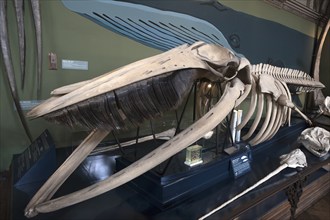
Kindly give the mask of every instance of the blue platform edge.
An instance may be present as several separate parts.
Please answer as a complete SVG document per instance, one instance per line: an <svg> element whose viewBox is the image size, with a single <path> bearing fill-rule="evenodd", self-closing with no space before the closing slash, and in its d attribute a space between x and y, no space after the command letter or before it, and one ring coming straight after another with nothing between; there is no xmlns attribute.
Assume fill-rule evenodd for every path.
<svg viewBox="0 0 330 220"><path fill-rule="evenodd" d="M147 199L148 199L160 209L166 209L174 206L185 200L190 198L208 188L222 181L235 178L232 174L231 163L231 159L237 155L234 154L219 158L215 158L212 162L191 168L187 171L170 175L161 175L155 171L150 171L135 179L128 183L129 185ZM282 127L279 131L271 140L255 146L251 150L252 157L258 157L269 150L272 147L279 146L279 151L281 151L281 145L286 147L288 143L294 143L303 130L308 126L304 121L298 120L289 127ZM123 169L132 163L123 157L116 158L116 164L117 170Z"/></svg>

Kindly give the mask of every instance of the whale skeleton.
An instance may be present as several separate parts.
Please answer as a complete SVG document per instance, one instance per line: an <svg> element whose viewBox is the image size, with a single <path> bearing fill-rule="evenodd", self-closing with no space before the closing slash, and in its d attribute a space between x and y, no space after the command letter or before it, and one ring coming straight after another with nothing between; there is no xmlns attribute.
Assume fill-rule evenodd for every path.
<svg viewBox="0 0 330 220"><path fill-rule="evenodd" d="M42 117L50 121L71 126L81 126L93 130L37 192L25 208L26 217L32 217L40 213L51 212L92 198L124 184L139 176L168 159L177 153L194 143L216 127L227 115L250 95L251 99L250 108L238 128L242 128L247 124L256 108L257 113L252 126L244 137L251 145L255 145L271 138L282 125L289 122L290 114L289 109L298 110L292 102L289 88L291 84L297 87L304 87L303 91L308 91L323 88L321 83L298 71L270 66L265 64L251 65L246 58L237 56L230 50L218 45L205 43L200 41L191 45L185 44L165 52L127 65L90 80L58 88L51 93L53 96L27 113L30 118L37 118ZM159 117L165 112L175 109L180 105L196 81L201 79L219 83L224 86L222 95L215 105L191 125L154 150L126 168L101 181L83 189L64 196L52 199L53 195L75 169L112 130L124 130L131 126L137 126L144 121ZM256 135L256 128L260 122L264 105L266 106L266 114L263 124ZM309 123L307 116L298 111Z"/></svg>

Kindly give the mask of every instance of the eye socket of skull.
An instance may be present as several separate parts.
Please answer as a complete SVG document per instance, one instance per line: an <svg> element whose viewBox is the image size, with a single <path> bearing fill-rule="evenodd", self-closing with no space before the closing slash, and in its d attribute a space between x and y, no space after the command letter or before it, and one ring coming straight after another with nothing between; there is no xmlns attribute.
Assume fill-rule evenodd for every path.
<svg viewBox="0 0 330 220"><path fill-rule="evenodd" d="M223 67L224 74L224 78L227 80L231 80L232 79L237 75L237 71L239 66L237 62L230 62L226 65L228 66Z"/></svg>

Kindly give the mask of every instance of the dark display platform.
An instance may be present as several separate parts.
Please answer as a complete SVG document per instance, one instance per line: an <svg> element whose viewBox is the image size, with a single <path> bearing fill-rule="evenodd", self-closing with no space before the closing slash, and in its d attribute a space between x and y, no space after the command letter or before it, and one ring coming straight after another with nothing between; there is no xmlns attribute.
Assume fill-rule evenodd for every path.
<svg viewBox="0 0 330 220"><path fill-rule="evenodd" d="M245 149L229 156L226 154L216 155L214 151L209 150L202 153L203 157L203 162L202 164L190 167L184 163L186 155L186 151L182 151L168 160L156 167L152 170L130 182L129 185L131 186L151 201L156 206L161 209L166 209L172 207L186 199L225 179L232 178L234 175L231 169L231 159L237 157L243 153L251 154L250 149ZM166 141L156 140L158 141L150 141L136 145L139 150L137 155L133 152L122 157L118 157L116 160L116 166L118 171L126 167L153 149ZM207 146L210 150L213 147Z"/></svg>
<svg viewBox="0 0 330 220"><path fill-rule="evenodd" d="M182 163L185 171L180 170L177 160L173 159L166 172L161 176L159 172L164 169L161 165L145 175L131 182L97 197L81 203L50 213L41 214L31 219L64 219L88 220L115 219L196 219L200 217L255 183L279 166L279 156L299 147L296 143L296 139L306 126L304 122L297 122L290 127L285 127L270 141L251 149L253 158L250 172L236 179L231 175L230 166L230 156L223 156L218 160L213 160L202 166L190 168ZM329 154L323 159L317 158L302 148L307 157L308 167L297 174L297 170L288 168L257 188L213 215L208 219L231 219L237 217L241 219L255 219L265 214L269 209L286 200L285 194L283 190L305 176L308 176L306 185L319 177L330 174L320 167L330 162ZM99 181L109 176L115 171L117 154L102 154L88 157L62 186L54 197L58 197L82 188ZM141 193L142 190L130 186L151 176L150 182L155 176L168 190L170 195L174 197L173 203L164 209L159 207L154 198L152 199L148 193ZM13 187L12 202L12 220L26 219L23 214L23 210L31 198L29 194ZM58 165L62 163L72 152L72 148L56 149ZM184 192L180 198L175 198L176 192ZM157 189L148 185L150 193ZM176 155L183 158L184 151ZM182 185L187 188L181 191Z"/></svg>

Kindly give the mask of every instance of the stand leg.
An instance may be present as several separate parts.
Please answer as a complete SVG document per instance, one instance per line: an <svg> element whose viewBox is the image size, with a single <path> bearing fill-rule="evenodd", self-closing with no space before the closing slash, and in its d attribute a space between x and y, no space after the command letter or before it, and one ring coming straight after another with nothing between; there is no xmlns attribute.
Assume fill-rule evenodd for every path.
<svg viewBox="0 0 330 220"><path fill-rule="evenodd" d="M289 186L286 190L286 195L291 206L290 210L291 214L290 219L293 220L295 219L296 209L297 211L299 201L301 196L303 192L303 186L306 181L306 177L305 179L300 179L296 182Z"/></svg>

